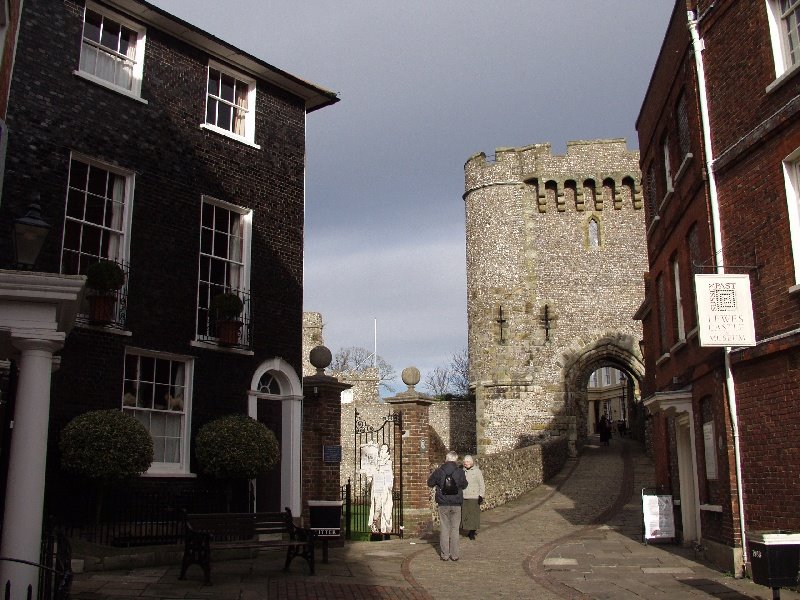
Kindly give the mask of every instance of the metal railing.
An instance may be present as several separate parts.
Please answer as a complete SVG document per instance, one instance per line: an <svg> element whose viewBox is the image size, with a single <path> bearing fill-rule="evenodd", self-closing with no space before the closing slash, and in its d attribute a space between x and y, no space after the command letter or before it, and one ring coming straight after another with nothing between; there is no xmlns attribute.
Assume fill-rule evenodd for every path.
<svg viewBox="0 0 800 600"><path fill-rule="evenodd" d="M38 589L35 600L68 600L73 574L71 568L71 552L69 543L62 533L50 533L43 538L40 559L39 563L11 557L0 557L0 562L12 563L31 566L38 569ZM2 583L3 595L3 600L23 600L18 597L11 597L12 582L8 580ZM33 583L26 585L25 600L33 600Z"/></svg>

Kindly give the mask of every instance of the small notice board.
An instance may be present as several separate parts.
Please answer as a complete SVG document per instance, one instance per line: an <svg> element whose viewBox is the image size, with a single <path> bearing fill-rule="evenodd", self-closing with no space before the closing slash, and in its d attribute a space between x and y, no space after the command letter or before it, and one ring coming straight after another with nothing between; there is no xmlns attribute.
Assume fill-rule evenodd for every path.
<svg viewBox="0 0 800 600"><path fill-rule="evenodd" d="M642 488L643 538L645 543L651 540L675 540L675 530L672 494L664 494L662 490L655 488Z"/></svg>

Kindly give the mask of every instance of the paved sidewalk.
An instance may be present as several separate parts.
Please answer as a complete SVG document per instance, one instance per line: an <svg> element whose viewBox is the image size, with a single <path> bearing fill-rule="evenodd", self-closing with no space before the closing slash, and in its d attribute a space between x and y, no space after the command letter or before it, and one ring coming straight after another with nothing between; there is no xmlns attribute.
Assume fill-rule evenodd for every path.
<svg viewBox="0 0 800 600"><path fill-rule="evenodd" d="M77 575L73 587L74 600L141 597L171 599L259 600L264 599L438 600L505 599L691 599L718 598L742 600L772 598L772 591L745 579L736 579L697 562L693 550L669 544L647 545L641 544L641 488L649 485L653 467L636 442L615 439L610 447L588 445L579 459L570 461L557 477L510 503L482 514L482 527L475 542L461 537L461 559L457 562L442 562L437 556L436 536L430 540L392 540L381 542L350 542L343 548L330 549L330 562L324 565L318 557L317 575L309 578L304 560L295 559L288 574L282 571L283 556L271 552L254 559L218 562L212 564L213 587L203 587L201 569L191 567L188 581L177 581L178 566ZM800 600L798 593L782 589L782 600Z"/></svg>

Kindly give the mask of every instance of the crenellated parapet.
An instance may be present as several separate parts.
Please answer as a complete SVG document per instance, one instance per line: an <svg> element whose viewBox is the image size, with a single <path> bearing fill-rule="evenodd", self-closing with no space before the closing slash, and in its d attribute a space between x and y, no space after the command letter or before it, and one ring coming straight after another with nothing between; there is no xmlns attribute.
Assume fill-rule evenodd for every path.
<svg viewBox="0 0 800 600"><path fill-rule="evenodd" d="M473 192L495 186L517 186L524 191L527 203L541 213L553 210L560 212L613 209L620 210L626 205L637 210L642 208L641 174L639 168L639 152L628 150L624 138L607 140L573 141L567 143L567 152L563 155L553 155L550 144L538 144L515 148L497 148L493 157L487 157L485 153L474 154L465 164L465 199Z"/></svg>

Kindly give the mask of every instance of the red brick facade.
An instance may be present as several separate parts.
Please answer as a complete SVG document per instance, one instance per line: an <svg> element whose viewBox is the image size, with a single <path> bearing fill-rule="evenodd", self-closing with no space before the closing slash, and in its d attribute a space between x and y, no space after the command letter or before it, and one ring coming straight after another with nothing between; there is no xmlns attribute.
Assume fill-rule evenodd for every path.
<svg viewBox="0 0 800 600"><path fill-rule="evenodd" d="M711 558L732 567L741 559L741 538L734 445L723 349L699 347L693 274L716 272L714 266L724 261L727 273L749 273L757 346L732 350L730 358L739 426L745 531L800 528L800 427L798 379L798 282L794 255L798 244L797 201L789 193L791 166L800 147L799 68L781 68L778 53L783 23L772 29L766 3L743 0L685 2L678 0L638 120L644 191L647 201L649 293L638 315L644 326L646 373L644 399L655 413L654 440L658 483L668 484L685 509L677 518L685 542L696 540L711 548ZM698 75L686 9L697 18L697 34L702 43L711 148L704 143ZM696 472L679 474L678 448L678 428L690 425ZM715 246L712 212L715 191L718 200L721 237ZM685 523L687 502L695 507L698 527ZM709 476L706 466L710 451L715 455L718 477ZM689 399L677 409L668 403L677 398ZM680 421L680 414L689 415L689 424Z"/></svg>

